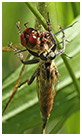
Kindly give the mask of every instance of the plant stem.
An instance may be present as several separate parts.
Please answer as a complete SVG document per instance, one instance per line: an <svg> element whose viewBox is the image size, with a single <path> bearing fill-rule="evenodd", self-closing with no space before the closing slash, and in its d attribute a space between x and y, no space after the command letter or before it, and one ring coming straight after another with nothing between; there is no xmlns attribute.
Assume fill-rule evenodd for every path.
<svg viewBox="0 0 82 136"><path fill-rule="evenodd" d="M76 90L78 94L79 98L80 96L80 87L77 79L76 78L72 68L67 58L63 55L61 55L62 58L64 62L69 73L73 81L76 88Z"/></svg>
<svg viewBox="0 0 82 136"><path fill-rule="evenodd" d="M25 4L29 7L32 12L41 23L44 27L47 31L47 24L45 19L44 18L37 9L32 3L33 2L25 2Z"/></svg>

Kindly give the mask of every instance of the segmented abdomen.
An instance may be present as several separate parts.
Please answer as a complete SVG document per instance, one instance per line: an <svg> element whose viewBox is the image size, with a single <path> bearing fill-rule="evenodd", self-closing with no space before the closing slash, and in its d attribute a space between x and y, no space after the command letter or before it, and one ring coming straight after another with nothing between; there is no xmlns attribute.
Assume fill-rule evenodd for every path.
<svg viewBox="0 0 82 136"><path fill-rule="evenodd" d="M57 71L55 67L55 64L51 62L45 62L41 63L39 67L40 69L40 71L37 80L38 78L38 93L39 101L40 109L42 117L43 123L43 129L45 128L47 121L49 117L51 111L53 107L54 99L54 92L55 88L53 91L53 86L55 86L54 84L54 80L56 83L57 79Z"/></svg>
<svg viewBox="0 0 82 136"><path fill-rule="evenodd" d="M42 116L43 124L43 128L44 128L48 119L53 106L53 101L54 103L53 99L54 101L53 97L53 93L52 86L51 84L46 86L45 87L44 83L42 83L40 89L39 101L40 103L40 108ZM44 81L43 80L43 82L44 82Z"/></svg>

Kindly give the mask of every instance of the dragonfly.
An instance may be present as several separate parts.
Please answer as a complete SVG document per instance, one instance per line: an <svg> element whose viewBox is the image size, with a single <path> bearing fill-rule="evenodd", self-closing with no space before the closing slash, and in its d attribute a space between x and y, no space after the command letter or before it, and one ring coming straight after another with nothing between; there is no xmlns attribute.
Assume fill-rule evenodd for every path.
<svg viewBox="0 0 82 136"><path fill-rule="evenodd" d="M6 111L12 99L17 91L18 88L27 83L30 85L32 84L35 78L36 78L37 82L38 92L38 97L41 114L42 122L42 132L43 134L47 133L45 131L46 125L49 119L53 106L56 95L56 91L58 78L58 71L56 66L54 60L57 56L62 55L62 54L70 58L67 54L64 53L65 49L65 42L69 42L69 41L65 39L65 34L64 30L69 28L73 26L76 22L75 22L71 25L63 29L61 26L59 26L57 27L61 30L54 34L52 33L50 24L49 13L47 13L48 19L46 22L47 22L48 30L44 32L42 32L33 28L28 28L26 24L25 25L26 28L22 33L20 27L20 22L17 22L17 28L18 28L22 46L25 48L22 50L11 44L13 43L9 43L8 45L9 47L7 48L3 47L3 51L14 51L18 56L21 62L22 63L24 64L20 72L19 77L14 88L10 97L3 111L3 116ZM34 72L30 79L26 79L25 81L20 84L20 82L25 65L37 64L35 63L39 63L38 67ZM23 60L23 55L22 53L26 51L27 51L32 55L35 57L32 60L27 60L28 59L29 59L30 55L27 56L26 60L25 60ZM57 42L55 35L59 34L61 31L62 35L62 40L61 42ZM60 44L62 44L62 49L59 50L57 47Z"/></svg>

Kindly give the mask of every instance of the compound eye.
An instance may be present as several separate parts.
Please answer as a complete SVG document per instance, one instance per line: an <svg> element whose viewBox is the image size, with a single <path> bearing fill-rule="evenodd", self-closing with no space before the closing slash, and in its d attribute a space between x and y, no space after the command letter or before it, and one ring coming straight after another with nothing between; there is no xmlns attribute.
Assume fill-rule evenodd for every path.
<svg viewBox="0 0 82 136"><path fill-rule="evenodd" d="M24 30L24 34L25 33L29 35L31 34L31 32L35 29L31 28L28 28Z"/></svg>
<svg viewBox="0 0 82 136"><path fill-rule="evenodd" d="M30 36L29 37L29 43L34 46L36 45L37 41L37 40L36 36L32 35Z"/></svg>
<svg viewBox="0 0 82 136"><path fill-rule="evenodd" d="M24 37L24 33L22 33L20 37L21 41L21 43L25 48L26 46L26 41Z"/></svg>

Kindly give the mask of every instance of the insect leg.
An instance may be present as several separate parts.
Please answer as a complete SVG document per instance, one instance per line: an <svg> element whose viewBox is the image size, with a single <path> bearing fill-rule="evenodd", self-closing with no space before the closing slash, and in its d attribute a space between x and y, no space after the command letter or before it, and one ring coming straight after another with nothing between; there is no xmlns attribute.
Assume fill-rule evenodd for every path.
<svg viewBox="0 0 82 136"><path fill-rule="evenodd" d="M21 51L23 50L18 49L11 45L13 44L11 43L7 45L9 46L9 47L15 51L16 51L16 54L19 53L23 52ZM22 51L24 51L28 50L33 56L38 57L39 57L38 53L35 52L30 50L28 48L26 49Z"/></svg>
<svg viewBox="0 0 82 136"><path fill-rule="evenodd" d="M54 43L54 45L51 50L54 51L55 51L56 47L57 47L57 43L55 38L52 32L51 33L50 21L49 16L49 12L47 13L48 19L47 24L48 26L48 30L51 36Z"/></svg>
<svg viewBox="0 0 82 136"><path fill-rule="evenodd" d="M39 73L39 68L37 68L30 79L28 83L28 85L29 85L33 82L35 78Z"/></svg>
<svg viewBox="0 0 82 136"><path fill-rule="evenodd" d="M55 58L57 56L61 55L62 54L63 54L69 58L73 58L64 53L65 47L65 41L67 42L71 42L67 40L65 40L65 35L64 30L61 26L59 26L59 30L60 28L63 34L62 39L63 39L62 42L58 43L57 45L61 43L62 43L63 47L61 50L56 49L59 51L54 55L54 57L51 57L51 60Z"/></svg>
<svg viewBox="0 0 82 136"><path fill-rule="evenodd" d="M25 66L24 64L21 70L17 81L11 95L3 111L2 115L4 115L4 114L6 111L10 103L16 92L21 79ZM28 55L26 59L27 59L31 56Z"/></svg>
<svg viewBox="0 0 82 136"><path fill-rule="evenodd" d="M2 51L14 51L8 47L2 47Z"/></svg>
<svg viewBox="0 0 82 136"><path fill-rule="evenodd" d="M20 22L17 22L16 24L19 31L19 35L21 35L22 32L21 31L20 26L19 28Z"/></svg>
<svg viewBox="0 0 82 136"><path fill-rule="evenodd" d="M65 49L65 34L63 28L60 26L58 26L59 30L60 28L63 34L62 39L62 44L63 48L56 53L56 56L63 54L63 53Z"/></svg>
<svg viewBox="0 0 82 136"><path fill-rule="evenodd" d="M20 61L24 64L26 65L29 64L34 64L39 62L39 59L34 59L26 61L23 61L23 55L20 53L18 53Z"/></svg>
<svg viewBox="0 0 82 136"><path fill-rule="evenodd" d="M19 53L20 56L19 57L22 63L26 65L29 64L34 64L39 62L39 59L34 59L26 61L23 61L22 57Z"/></svg>
<svg viewBox="0 0 82 136"><path fill-rule="evenodd" d="M64 42L62 41L60 42L58 42L57 45L58 45ZM66 40L65 41L69 43L72 41Z"/></svg>
<svg viewBox="0 0 82 136"><path fill-rule="evenodd" d="M78 22L76 20L73 24L63 29L64 30L65 30L71 27L76 23ZM62 30L59 31L55 33L54 32L54 36L63 31L60 31Z"/></svg>
<svg viewBox="0 0 82 136"><path fill-rule="evenodd" d="M73 58L70 56L69 56L60 50L56 49L58 50L59 53L60 51L60 56L62 54L69 58Z"/></svg>
<svg viewBox="0 0 82 136"><path fill-rule="evenodd" d="M18 49L11 45L13 44L11 43L7 45L14 50L15 51L16 51L19 56L20 61L24 64L34 64L39 62L39 59L34 59L26 61L23 61L23 56L20 49Z"/></svg>
<svg viewBox="0 0 82 136"><path fill-rule="evenodd" d="M27 21L24 25L27 29L27 26L28 22Z"/></svg>
<svg viewBox="0 0 82 136"><path fill-rule="evenodd" d="M19 88L26 83L30 82L29 81L29 79L26 79L25 81L21 83L18 87Z"/></svg>
<svg viewBox="0 0 82 136"><path fill-rule="evenodd" d="M39 72L39 68L36 70L35 71L30 79L31 80L27 79L18 86L18 88L19 88L26 83L28 83L28 85L32 84L32 83Z"/></svg>
<svg viewBox="0 0 82 136"><path fill-rule="evenodd" d="M27 49L29 52L31 54L36 57L39 57L38 53L35 52L27 48Z"/></svg>
<svg viewBox="0 0 82 136"><path fill-rule="evenodd" d="M66 42L65 38L65 34L63 29L60 25L59 28L59 30L60 28L63 34L62 39L63 39L62 42L59 43L62 43L63 48L60 50L56 49L59 51L54 54L53 50L51 48L52 53L51 51L51 56L49 57L51 61L52 60L55 58L55 57L60 55L63 54L70 58L72 58L64 53L65 47L65 40ZM67 42L68 42L68 41L67 40Z"/></svg>

